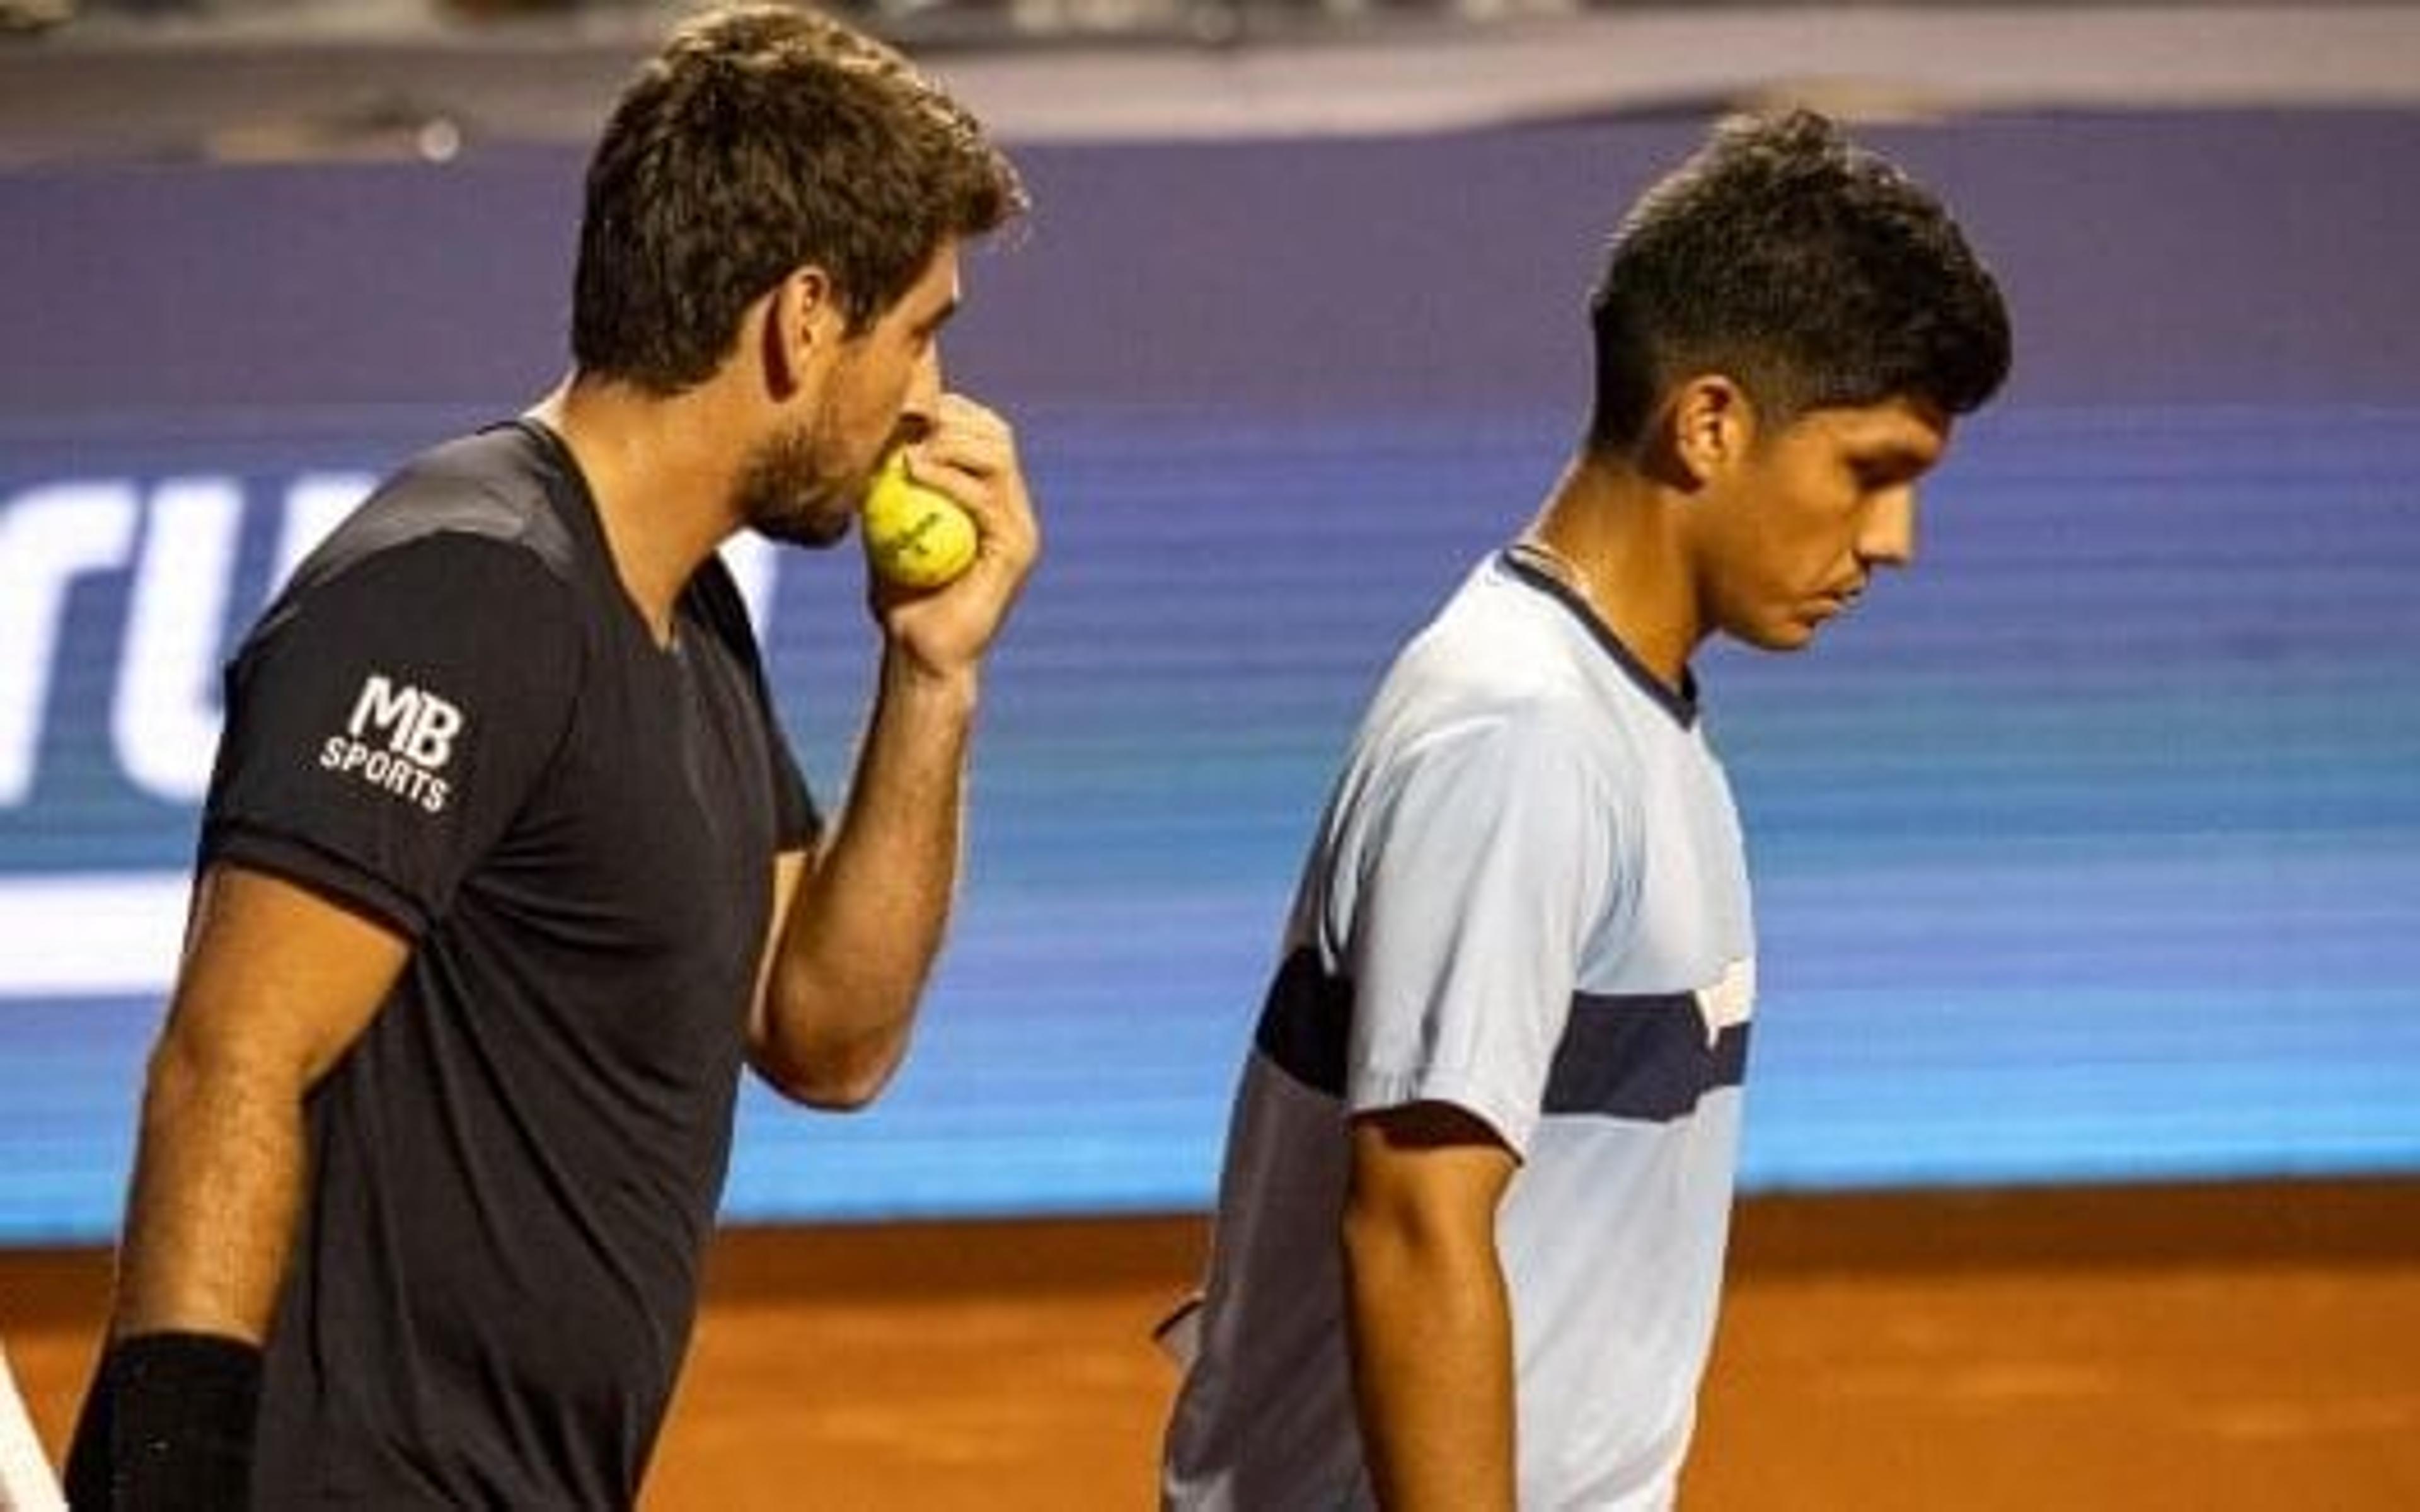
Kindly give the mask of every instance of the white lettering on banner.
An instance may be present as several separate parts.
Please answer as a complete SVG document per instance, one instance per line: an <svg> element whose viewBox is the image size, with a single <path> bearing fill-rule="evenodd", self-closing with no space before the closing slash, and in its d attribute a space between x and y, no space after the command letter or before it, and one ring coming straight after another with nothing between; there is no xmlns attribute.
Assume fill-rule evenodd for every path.
<svg viewBox="0 0 2420 1512"><path fill-rule="evenodd" d="M174 974L189 904L191 879L183 871L0 877L0 1000L64 996L155 996L166 990Z"/></svg>
<svg viewBox="0 0 2420 1512"><path fill-rule="evenodd" d="M206 473L168 477L147 486L132 478L73 479L43 484L0 500L0 810L23 807L35 792L52 717L62 638L70 594L87 577L127 574L126 614L106 715L112 755L128 784L149 797L178 805L196 804L205 794L224 720L219 671L257 606L234 604L247 519L247 495L240 477ZM334 470L295 474L284 491L265 601L375 485L369 472ZM722 550L760 634L772 601L779 553L768 541L741 535ZM441 722L419 733L428 742L451 742Z"/></svg>
<svg viewBox="0 0 2420 1512"><path fill-rule="evenodd" d="M168 480L153 490L146 514L143 543L132 582L111 717L112 746L122 772L136 785L160 798L190 804L203 797L223 717L216 673L243 519L244 497L234 479L195 477Z"/></svg>
<svg viewBox="0 0 2420 1512"><path fill-rule="evenodd" d="M121 480L54 484L21 494L0 513L0 809L23 804L33 787L69 589L78 577L122 566L132 538L138 505L132 484Z"/></svg>
<svg viewBox="0 0 2420 1512"><path fill-rule="evenodd" d="M240 481L221 474L163 479L145 500L132 479L79 480L41 486L0 502L0 810L23 805L34 788L46 730L69 593L80 578L127 568L142 524L142 552L132 579L110 718L113 751L127 780L150 796L189 805L204 794L223 721L217 670L229 648L227 612L240 540L244 497ZM287 491L271 592L374 484L366 472L333 471L299 475Z"/></svg>
<svg viewBox="0 0 2420 1512"><path fill-rule="evenodd" d="M204 795L225 718L218 671L230 647L227 613L242 526L244 496L233 478L193 477L165 480L151 492L145 522L145 542L132 586L112 717L114 751L126 777L152 796L176 803L197 803ZM366 495L374 481L365 473L303 474L287 490L274 573L268 593L271 597L303 558Z"/></svg>

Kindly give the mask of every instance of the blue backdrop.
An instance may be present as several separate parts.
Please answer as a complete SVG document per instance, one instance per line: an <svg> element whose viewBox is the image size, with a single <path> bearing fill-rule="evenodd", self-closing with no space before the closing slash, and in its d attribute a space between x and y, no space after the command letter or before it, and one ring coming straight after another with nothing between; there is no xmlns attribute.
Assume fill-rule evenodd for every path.
<svg viewBox="0 0 2420 1512"><path fill-rule="evenodd" d="M1798 658L1713 651L1699 669L1750 833L1763 948L1746 1176L1765 1188L2420 1168L2420 611L2405 580L2420 562L2420 323L2409 294L2420 221L2398 167L2420 155L2420 116L2348 114L2001 119L1875 134L1953 199L2008 285L2020 324L2019 378L1928 489L1921 562ZM1156 1209L1207 1201L1227 1099L1307 833L1351 722L1390 650L1473 562L1526 517L1559 466L1582 406L1581 295L1612 217L1696 132L1694 125L1600 122L1423 140L1051 148L1024 155L1042 207L1028 235L969 266L970 307L950 339L954 381L1016 414L1049 531L1049 556L997 662L981 736L971 876L914 1059L876 1111L837 1119L749 1100L728 1207L740 1218ZM144 1052L172 965L194 812L217 717L215 667L296 548L411 449L520 405L555 375L579 162L559 153L500 153L443 167L85 171L0 179L0 1240L95 1239L116 1222ZM853 555L746 560L796 744L828 797L843 783L873 652Z"/></svg>

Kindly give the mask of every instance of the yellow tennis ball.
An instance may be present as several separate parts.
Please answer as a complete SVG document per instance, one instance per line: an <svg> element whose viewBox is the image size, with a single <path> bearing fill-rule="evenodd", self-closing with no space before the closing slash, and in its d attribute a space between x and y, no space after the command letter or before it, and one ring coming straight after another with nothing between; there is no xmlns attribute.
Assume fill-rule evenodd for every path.
<svg viewBox="0 0 2420 1512"><path fill-rule="evenodd" d="M904 455L895 451L886 459L869 489L861 509L861 532L870 566L881 577L902 586L922 589L937 588L955 579L973 563L979 536L970 516L948 496L915 483L908 475Z"/></svg>

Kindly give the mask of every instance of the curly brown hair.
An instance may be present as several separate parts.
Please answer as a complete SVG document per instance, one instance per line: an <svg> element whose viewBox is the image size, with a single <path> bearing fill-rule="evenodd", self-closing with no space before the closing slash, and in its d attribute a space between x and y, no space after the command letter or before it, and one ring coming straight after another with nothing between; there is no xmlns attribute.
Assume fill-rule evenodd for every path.
<svg viewBox="0 0 2420 1512"><path fill-rule="evenodd" d="M944 239L987 234L1021 213L1029 203L1017 172L969 113L889 48L828 17L781 5L752 4L714 8L679 26L624 90L589 164L572 316L572 353L582 371L668 395L703 382L731 350L746 308L800 266L816 266L831 277L852 334L865 329L911 286Z"/></svg>

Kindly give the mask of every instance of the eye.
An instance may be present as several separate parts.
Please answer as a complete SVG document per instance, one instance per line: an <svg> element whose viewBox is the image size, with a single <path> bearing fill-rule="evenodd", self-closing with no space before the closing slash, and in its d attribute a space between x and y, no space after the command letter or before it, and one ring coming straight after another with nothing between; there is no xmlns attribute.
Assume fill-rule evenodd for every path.
<svg viewBox="0 0 2420 1512"><path fill-rule="evenodd" d="M1860 492L1869 493L1886 491L1910 482L1924 470L1904 458L1866 456L1850 459L1850 473Z"/></svg>

